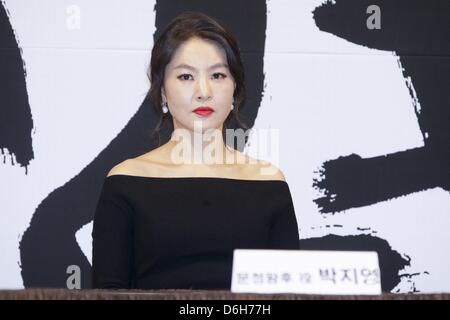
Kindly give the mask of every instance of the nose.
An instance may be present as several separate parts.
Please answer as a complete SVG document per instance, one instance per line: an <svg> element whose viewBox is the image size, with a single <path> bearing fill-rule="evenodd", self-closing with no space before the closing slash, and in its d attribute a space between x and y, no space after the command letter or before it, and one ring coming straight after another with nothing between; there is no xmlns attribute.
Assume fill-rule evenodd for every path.
<svg viewBox="0 0 450 320"><path fill-rule="evenodd" d="M212 95L211 87L209 81L206 77L200 77L198 82L197 84L197 88L196 97L198 101L206 101L210 99Z"/></svg>

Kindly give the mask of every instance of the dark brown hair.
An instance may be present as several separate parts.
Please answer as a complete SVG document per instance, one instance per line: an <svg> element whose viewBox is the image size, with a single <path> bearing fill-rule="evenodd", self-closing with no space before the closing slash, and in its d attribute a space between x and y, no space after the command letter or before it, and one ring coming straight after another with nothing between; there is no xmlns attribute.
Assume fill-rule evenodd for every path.
<svg viewBox="0 0 450 320"><path fill-rule="evenodd" d="M205 14L198 12L184 12L173 19L163 31L153 46L148 75L151 85L150 89L147 95L151 100L156 112L159 117L159 121L152 135L152 139L157 133L158 137L159 145L161 144L160 132L164 124L168 120L172 120L170 113L163 113L162 109L162 105L161 89L164 83L165 71L166 66L170 63L173 55L180 45L191 38L196 37L214 42L224 49L226 55L228 66L236 84L233 96L234 104L233 110L224 122L222 133L225 142L225 131L232 116L240 128L248 129L248 126L243 123L239 116L239 111L242 107L245 101L245 74L238 44L235 38L227 29L223 24Z"/></svg>

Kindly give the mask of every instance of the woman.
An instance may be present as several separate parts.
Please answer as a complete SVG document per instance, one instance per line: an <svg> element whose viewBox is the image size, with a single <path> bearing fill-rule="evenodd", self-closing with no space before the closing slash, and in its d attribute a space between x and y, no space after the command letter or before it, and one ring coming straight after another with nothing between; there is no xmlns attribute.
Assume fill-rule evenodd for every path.
<svg viewBox="0 0 450 320"><path fill-rule="evenodd" d="M236 40L220 23L201 13L186 12L171 21L154 45L150 68L151 87L149 93L162 119L156 129L157 133L163 121L172 120L174 130L168 142L145 154L125 161L112 168L105 179L94 217L93 235L93 287L98 288L128 288L151 289L186 288L195 289L230 289L233 253L233 249L298 249L299 238L296 218L288 185L280 171L270 163L254 159L228 146L224 141L226 124L232 115L240 125L239 112L244 100L244 70Z"/></svg>

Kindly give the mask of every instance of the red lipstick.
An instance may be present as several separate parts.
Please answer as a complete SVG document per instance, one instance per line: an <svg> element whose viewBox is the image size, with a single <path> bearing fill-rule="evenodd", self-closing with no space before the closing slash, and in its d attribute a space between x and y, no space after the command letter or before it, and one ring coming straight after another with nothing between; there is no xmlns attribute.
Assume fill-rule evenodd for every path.
<svg viewBox="0 0 450 320"><path fill-rule="evenodd" d="M210 107L208 106L202 106L195 109L194 112L199 115L204 116L211 114L211 113L215 111Z"/></svg>

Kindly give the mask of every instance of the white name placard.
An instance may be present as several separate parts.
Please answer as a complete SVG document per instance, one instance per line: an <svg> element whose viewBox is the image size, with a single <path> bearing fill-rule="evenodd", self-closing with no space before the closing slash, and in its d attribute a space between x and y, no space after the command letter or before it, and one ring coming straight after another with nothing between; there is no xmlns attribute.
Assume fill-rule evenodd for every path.
<svg viewBox="0 0 450 320"><path fill-rule="evenodd" d="M380 272L377 253L362 251L325 251L291 250L234 249L231 291L238 293L285 293L347 295L359 294L374 295L381 294Z"/></svg>

